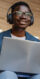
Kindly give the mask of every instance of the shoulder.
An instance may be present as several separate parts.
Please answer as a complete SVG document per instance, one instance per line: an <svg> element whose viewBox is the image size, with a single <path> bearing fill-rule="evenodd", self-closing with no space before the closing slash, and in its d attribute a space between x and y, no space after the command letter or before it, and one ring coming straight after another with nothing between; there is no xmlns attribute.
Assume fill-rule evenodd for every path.
<svg viewBox="0 0 40 79"><path fill-rule="evenodd" d="M26 33L26 39L28 40L40 42L40 40L36 38L36 37L31 34L27 32Z"/></svg>
<svg viewBox="0 0 40 79"><path fill-rule="evenodd" d="M11 28L10 30L5 31L1 33L0 32L0 37L9 36L11 32Z"/></svg>
<svg viewBox="0 0 40 79"><path fill-rule="evenodd" d="M0 33L0 52L1 50L2 45L3 37L11 37L11 30L11 29L4 32Z"/></svg>

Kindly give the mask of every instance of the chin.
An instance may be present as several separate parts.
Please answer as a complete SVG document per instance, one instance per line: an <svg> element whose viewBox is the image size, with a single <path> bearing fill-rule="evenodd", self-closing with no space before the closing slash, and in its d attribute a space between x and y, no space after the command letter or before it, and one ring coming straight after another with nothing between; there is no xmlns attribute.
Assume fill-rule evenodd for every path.
<svg viewBox="0 0 40 79"><path fill-rule="evenodd" d="M20 28L26 28L26 25L19 25Z"/></svg>

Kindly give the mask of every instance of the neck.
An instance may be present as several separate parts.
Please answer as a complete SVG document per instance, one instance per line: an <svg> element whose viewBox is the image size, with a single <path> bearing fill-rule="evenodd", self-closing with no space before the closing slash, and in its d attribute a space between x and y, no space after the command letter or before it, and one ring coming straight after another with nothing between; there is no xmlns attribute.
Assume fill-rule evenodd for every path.
<svg viewBox="0 0 40 79"><path fill-rule="evenodd" d="M13 27L12 32L12 34L18 37L22 37L25 36L25 32L24 29L18 27L17 29L17 27Z"/></svg>

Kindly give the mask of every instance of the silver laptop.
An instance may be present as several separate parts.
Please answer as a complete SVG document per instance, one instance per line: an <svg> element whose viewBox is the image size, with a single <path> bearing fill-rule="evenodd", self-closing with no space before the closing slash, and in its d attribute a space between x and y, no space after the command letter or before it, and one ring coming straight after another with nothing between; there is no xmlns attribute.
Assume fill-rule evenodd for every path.
<svg viewBox="0 0 40 79"><path fill-rule="evenodd" d="M23 40L13 39L8 37L4 37L2 47L0 58L0 70L9 70L19 72L32 73L40 73L40 42L36 42L27 40Z"/></svg>

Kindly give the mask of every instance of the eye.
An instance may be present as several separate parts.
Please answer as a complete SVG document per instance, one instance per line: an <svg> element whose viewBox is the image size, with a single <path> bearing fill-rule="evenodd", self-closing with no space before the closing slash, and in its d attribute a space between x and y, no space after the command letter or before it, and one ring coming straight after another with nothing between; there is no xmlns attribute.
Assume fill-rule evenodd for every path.
<svg viewBox="0 0 40 79"><path fill-rule="evenodd" d="M20 11L16 11L17 16L18 15L22 15L22 12Z"/></svg>
<svg viewBox="0 0 40 79"><path fill-rule="evenodd" d="M28 16L32 16L32 14L28 12L26 12L25 15Z"/></svg>

